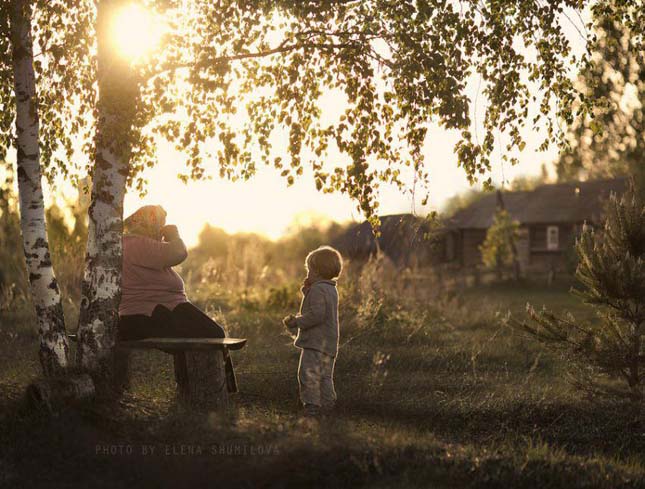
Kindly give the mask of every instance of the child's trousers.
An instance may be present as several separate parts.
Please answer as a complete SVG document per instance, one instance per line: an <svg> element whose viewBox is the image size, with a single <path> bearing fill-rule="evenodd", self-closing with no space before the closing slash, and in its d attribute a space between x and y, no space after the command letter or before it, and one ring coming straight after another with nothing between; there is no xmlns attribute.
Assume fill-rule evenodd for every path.
<svg viewBox="0 0 645 489"><path fill-rule="evenodd" d="M316 350L308 349L302 349L301 352L298 374L300 393L300 398L303 404L327 407L332 407L337 398L333 382L333 373L335 361L335 357L323 353Z"/></svg>

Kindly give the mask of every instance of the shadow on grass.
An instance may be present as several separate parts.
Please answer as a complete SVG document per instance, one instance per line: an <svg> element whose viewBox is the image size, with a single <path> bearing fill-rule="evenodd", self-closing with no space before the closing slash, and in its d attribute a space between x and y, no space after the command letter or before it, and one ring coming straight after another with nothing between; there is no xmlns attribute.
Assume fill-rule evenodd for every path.
<svg viewBox="0 0 645 489"><path fill-rule="evenodd" d="M448 442L466 444L476 444L494 449L508 443L514 444L525 443L527 439L538 439L552 447L564 450L572 455L591 456L602 454L607 457L636 458L645 463L645 414L637 408L625 405L594 403L576 405L559 403L536 403L525 401L501 403L497 406L478 407L476 403L466 402L459 404L438 402L437 398L429 398L426 403L395 404L353 401L351 408L352 415L384 423L396 424L417 430L428 431Z"/></svg>
<svg viewBox="0 0 645 489"><path fill-rule="evenodd" d="M214 427L212 421L189 416L181 417L171 413L158 419L140 418L106 405L98 411L69 411L52 420L24 411L18 402L13 404L0 421L1 442L0 463L3 470L0 485L35 488L88 487L94 488L147 487L231 487L299 488L304 487L482 487L604 487L609 488L638 487L642 481L624 467L602 466L599 461L568 458L538 450L519 455L474 450L463 445L413 440L397 443L396 438L380 439L378 430L370 438L351 434L346 421L324 422L318 427L304 429L291 419L266 424L251 422L247 426L241 418L230 428ZM351 416L384 417L383 411L362 409ZM101 423L96 417L109 411L113 420ZM409 413L396 412L393 417L411 420ZM118 425L119 421L127 434L127 438Z"/></svg>

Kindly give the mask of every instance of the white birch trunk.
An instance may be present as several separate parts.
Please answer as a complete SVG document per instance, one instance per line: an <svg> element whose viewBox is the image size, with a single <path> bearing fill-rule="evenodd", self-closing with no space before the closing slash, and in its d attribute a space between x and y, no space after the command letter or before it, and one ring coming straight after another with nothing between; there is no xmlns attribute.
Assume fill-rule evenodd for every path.
<svg viewBox="0 0 645 489"><path fill-rule="evenodd" d="M39 123L33 63L33 46L31 34L31 2L27 0L14 0L11 5L11 26L12 56L16 105L16 128L17 168L22 236L32 299L35 308L40 340L40 359L44 374L48 376L59 374L69 366L69 347L66 333L60 292L54 273L49 252L41 178L39 142Z"/></svg>
<svg viewBox="0 0 645 489"><path fill-rule="evenodd" d="M92 188L84 278L82 283L77 362L82 369L90 372L99 383L99 389L112 384L114 380L114 345L116 339L120 293L123 207L131 148L130 139L130 127L136 108L137 85L127 61L119 58L110 42L110 13L123 4L124 0L100 0L97 10L98 61L98 86L99 90L98 113L95 141L96 149L92 180Z"/></svg>
<svg viewBox="0 0 645 489"><path fill-rule="evenodd" d="M88 237L84 275L81 294L81 307L79 319L79 331L78 362L81 367L101 377L108 378L112 377L113 349L115 343L120 293L123 201L125 192L127 160L120 158L104 144L108 124L104 115L98 124L96 140L97 148L92 187L92 200L89 210Z"/></svg>

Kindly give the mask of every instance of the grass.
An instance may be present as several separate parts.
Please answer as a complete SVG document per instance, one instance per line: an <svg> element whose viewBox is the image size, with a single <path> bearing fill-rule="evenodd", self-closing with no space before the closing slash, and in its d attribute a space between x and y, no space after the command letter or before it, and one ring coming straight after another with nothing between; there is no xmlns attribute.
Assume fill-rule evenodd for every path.
<svg viewBox="0 0 645 489"><path fill-rule="evenodd" d="M505 284L469 290L457 297L428 302L410 293L383 301L378 291L357 298L344 293L342 347L335 373L339 398L337 414L315 426L304 425L299 417L296 375L298 354L282 331L280 320L287 310L247 301L243 307L227 306L215 314L224 319L230 335L249 337L248 348L234 354L241 391L236 397L236 409L224 415L199 416L179 412L173 403L174 387L171 357L160 352L135 352L132 363L132 388L121 400L67 412L51 420L25 409L19 399L26 385L39 374L36 336L26 328L24 311L4 318L0 341L0 407L0 484L9 487L299 487L562 487L645 487L645 416L631 407L582 398L565 380L563 360L548 354L534 343L503 327L499 316L509 309L519 314L527 301L584 316L588 310L562 286L551 288L527 284L522 287ZM199 298L203 307L210 307L207 293ZM154 446L154 454L142 454L144 446ZM218 298L218 308L228 303Z"/></svg>

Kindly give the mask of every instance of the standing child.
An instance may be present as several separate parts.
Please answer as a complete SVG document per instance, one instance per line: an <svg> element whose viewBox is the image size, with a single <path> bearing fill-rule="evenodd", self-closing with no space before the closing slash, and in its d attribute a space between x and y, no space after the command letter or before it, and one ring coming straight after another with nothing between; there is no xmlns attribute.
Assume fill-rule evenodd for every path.
<svg viewBox="0 0 645 489"><path fill-rule="evenodd" d="M298 377L301 399L307 416L317 416L321 409L330 410L335 405L336 397L333 380L333 371L338 349L339 336L337 279L342 272L342 259L340 253L332 247L323 246L309 253L305 262L307 276L302 286L303 298L299 314L286 316L283 321L286 327L291 331L298 330L294 345L301 349Z"/></svg>

